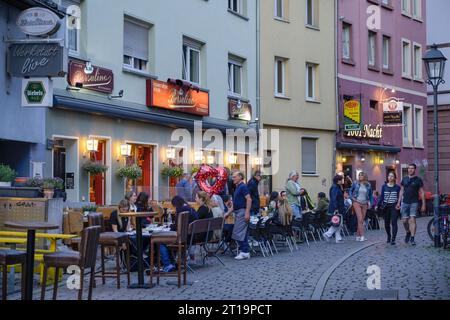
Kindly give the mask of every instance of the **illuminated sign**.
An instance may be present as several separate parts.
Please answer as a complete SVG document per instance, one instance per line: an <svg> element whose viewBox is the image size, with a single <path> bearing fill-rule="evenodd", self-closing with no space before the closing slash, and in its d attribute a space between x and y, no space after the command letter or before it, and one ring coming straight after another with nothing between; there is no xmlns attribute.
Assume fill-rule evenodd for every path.
<svg viewBox="0 0 450 320"><path fill-rule="evenodd" d="M381 124L379 124L375 126L371 124L365 124L361 130L351 130L344 132L347 137L359 138L364 139L364 138L369 139L382 139L383 137L383 128Z"/></svg>
<svg viewBox="0 0 450 320"><path fill-rule="evenodd" d="M344 125L345 131L360 130L361 128L361 105L359 101L355 100L351 100L344 103Z"/></svg>

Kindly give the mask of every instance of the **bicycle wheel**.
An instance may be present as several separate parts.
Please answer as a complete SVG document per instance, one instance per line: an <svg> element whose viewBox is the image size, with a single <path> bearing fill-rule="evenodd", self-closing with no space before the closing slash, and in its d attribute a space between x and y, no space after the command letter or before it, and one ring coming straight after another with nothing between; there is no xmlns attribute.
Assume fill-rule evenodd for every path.
<svg viewBox="0 0 450 320"><path fill-rule="evenodd" d="M427 227L428 234L432 242L433 241L434 243L435 227L434 222L434 218L430 220Z"/></svg>

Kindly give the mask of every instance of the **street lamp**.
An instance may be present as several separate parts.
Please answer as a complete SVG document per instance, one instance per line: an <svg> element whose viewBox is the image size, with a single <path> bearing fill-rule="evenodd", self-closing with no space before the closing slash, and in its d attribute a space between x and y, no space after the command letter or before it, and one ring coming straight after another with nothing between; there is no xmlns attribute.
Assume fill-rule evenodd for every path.
<svg viewBox="0 0 450 320"><path fill-rule="evenodd" d="M444 76L445 64L447 60L445 56L438 49L435 43L426 53L423 59L426 69L428 78L427 83L433 87L434 99L434 164L435 186L434 211L435 225L435 247L440 247L439 224L439 204L440 206L439 197L440 193L439 180L439 139L438 132L439 134L438 119L438 89L439 85L445 83L443 76Z"/></svg>

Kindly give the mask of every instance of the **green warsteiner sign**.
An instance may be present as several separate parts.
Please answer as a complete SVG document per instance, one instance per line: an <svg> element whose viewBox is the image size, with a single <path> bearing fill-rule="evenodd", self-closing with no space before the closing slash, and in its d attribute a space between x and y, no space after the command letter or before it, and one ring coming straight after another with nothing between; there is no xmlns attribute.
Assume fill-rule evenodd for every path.
<svg viewBox="0 0 450 320"><path fill-rule="evenodd" d="M24 93L26 99L28 103L33 104L41 104L45 98L46 92L43 82L39 81L30 81L26 87Z"/></svg>

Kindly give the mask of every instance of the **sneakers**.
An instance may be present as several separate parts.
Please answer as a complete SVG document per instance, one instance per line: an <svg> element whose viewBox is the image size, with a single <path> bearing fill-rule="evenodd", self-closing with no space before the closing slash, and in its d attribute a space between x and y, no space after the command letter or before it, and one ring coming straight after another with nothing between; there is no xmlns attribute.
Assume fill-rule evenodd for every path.
<svg viewBox="0 0 450 320"><path fill-rule="evenodd" d="M359 242L363 242L368 240L363 236L359 237L356 237L356 241Z"/></svg>
<svg viewBox="0 0 450 320"><path fill-rule="evenodd" d="M411 234L412 233L408 232L405 237L405 242L406 244L409 243L409 242L411 238Z"/></svg>
<svg viewBox="0 0 450 320"><path fill-rule="evenodd" d="M245 260L250 259L250 253L248 253L240 252L235 258L235 260Z"/></svg>
<svg viewBox="0 0 450 320"><path fill-rule="evenodd" d="M360 242L361 241L361 237L357 236L356 239L357 242Z"/></svg>
<svg viewBox="0 0 450 320"><path fill-rule="evenodd" d="M172 272L176 270L176 267L173 265L171 264L163 268L163 272L166 273Z"/></svg>

